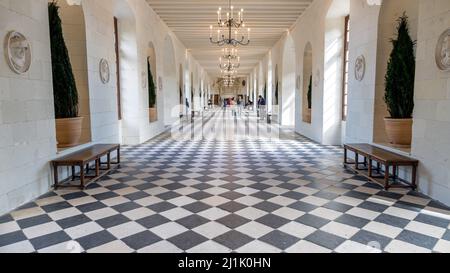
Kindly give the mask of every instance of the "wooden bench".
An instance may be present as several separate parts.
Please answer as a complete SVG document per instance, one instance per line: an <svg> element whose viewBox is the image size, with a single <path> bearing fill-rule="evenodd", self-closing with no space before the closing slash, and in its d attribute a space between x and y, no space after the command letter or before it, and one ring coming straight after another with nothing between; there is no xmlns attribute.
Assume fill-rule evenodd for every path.
<svg viewBox="0 0 450 273"><path fill-rule="evenodd" d="M54 186L55 190L59 187L61 187L58 175L58 167L71 167L72 181L79 177L80 181L80 186L83 190L86 185L86 178L91 178L91 183L100 176L100 171L103 170L107 171L111 170L111 164L117 165L120 164L120 144L98 144L52 161L53 171L54 169ZM90 167L89 164L95 162L95 176L89 176ZM117 152L117 162L111 162L111 153L115 151ZM76 175L76 167L79 167L80 171L79 176ZM102 162L102 158L106 156L106 162Z"/></svg>
<svg viewBox="0 0 450 273"><path fill-rule="evenodd" d="M415 191L417 189L416 178L419 161L415 159L400 155L374 146L369 144L346 144L344 147L344 165L347 167L353 167L352 169L358 173L363 175L372 181L381 184L387 191L391 188L411 188ZM398 174L399 167L411 167L412 171L411 182L399 179ZM348 151L355 153L354 161L350 162L348 159ZM385 166L384 176L380 176L382 173L382 168L381 164ZM359 160L360 156L365 158L363 162ZM377 172L378 176L374 176L374 171ZM376 164L376 169L374 170L374 161ZM391 179L393 179L394 184L391 183ZM361 169L361 165L365 166ZM392 167L392 173L390 172Z"/></svg>

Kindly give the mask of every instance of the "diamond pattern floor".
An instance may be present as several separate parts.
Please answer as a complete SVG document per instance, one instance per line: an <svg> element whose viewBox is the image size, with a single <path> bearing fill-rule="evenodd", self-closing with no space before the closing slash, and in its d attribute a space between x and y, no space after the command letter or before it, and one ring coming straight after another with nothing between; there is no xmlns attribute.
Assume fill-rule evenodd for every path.
<svg viewBox="0 0 450 273"><path fill-rule="evenodd" d="M276 252L409 252L450 252L450 209L420 194L403 190L385 191L342 168L342 149L335 147L321 146L288 131L279 139L246 139L230 141L202 140L198 141L173 139L168 132L143 145L124 147L122 166L83 191L73 190L60 190L51 192L37 200L7 215L0 217L0 252L170 252L239 252Z"/></svg>

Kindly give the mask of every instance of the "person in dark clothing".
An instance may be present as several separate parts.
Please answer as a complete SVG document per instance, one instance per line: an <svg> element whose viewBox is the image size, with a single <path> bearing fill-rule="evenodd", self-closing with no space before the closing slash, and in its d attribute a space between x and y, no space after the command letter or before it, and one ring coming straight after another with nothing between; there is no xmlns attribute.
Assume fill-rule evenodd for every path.
<svg viewBox="0 0 450 273"><path fill-rule="evenodd" d="M259 113L258 117L262 118L260 119L265 119L266 117L266 101L260 94L258 101L258 113Z"/></svg>
<svg viewBox="0 0 450 273"><path fill-rule="evenodd" d="M246 102L246 107L248 110L252 110L253 112L254 108L253 105L253 101L249 100L247 104Z"/></svg>
<svg viewBox="0 0 450 273"><path fill-rule="evenodd" d="M186 109L186 117L190 116L189 115L188 112L189 114L190 105L188 100L187 97L185 101Z"/></svg>
<svg viewBox="0 0 450 273"><path fill-rule="evenodd" d="M261 96L259 96L258 105L259 106L266 106L266 102L264 98Z"/></svg>

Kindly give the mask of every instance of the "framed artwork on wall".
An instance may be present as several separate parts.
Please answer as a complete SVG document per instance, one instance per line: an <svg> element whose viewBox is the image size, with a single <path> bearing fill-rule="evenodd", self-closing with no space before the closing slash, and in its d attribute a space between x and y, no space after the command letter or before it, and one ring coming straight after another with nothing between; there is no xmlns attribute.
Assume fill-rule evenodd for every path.
<svg viewBox="0 0 450 273"><path fill-rule="evenodd" d="M11 70L18 74L23 74L27 72L30 68L32 60L31 46L27 38L22 34L18 32L14 31L10 31L6 36L4 49L6 60Z"/></svg>
<svg viewBox="0 0 450 273"><path fill-rule="evenodd" d="M449 28L441 34L437 42L435 55L436 63L439 69L443 71L450 71L450 28Z"/></svg>
<svg viewBox="0 0 450 273"><path fill-rule="evenodd" d="M109 64L107 60L102 58L100 61L99 66L99 68L100 78L103 84L105 84L109 83L110 79L110 71Z"/></svg>
<svg viewBox="0 0 450 273"><path fill-rule="evenodd" d="M364 55L360 55L356 60L355 63L355 79L359 81L361 81L364 79L366 67L366 63Z"/></svg>

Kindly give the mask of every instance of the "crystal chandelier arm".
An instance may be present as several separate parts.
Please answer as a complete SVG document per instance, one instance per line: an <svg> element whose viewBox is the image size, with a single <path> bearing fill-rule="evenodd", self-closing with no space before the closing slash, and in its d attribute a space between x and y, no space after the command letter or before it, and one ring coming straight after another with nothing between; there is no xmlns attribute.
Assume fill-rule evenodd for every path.
<svg viewBox="0 0 450 273"><path fill-rule="evenodd" d="M246 42L245 39L245 38L243 35L242 38L240 41L236 41L237 44L244 46L249 45L250 41L248 38Z"/></svg>

